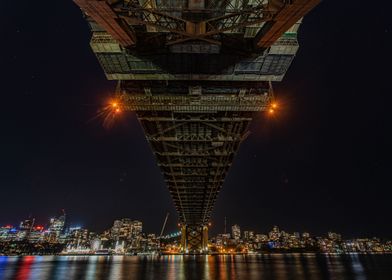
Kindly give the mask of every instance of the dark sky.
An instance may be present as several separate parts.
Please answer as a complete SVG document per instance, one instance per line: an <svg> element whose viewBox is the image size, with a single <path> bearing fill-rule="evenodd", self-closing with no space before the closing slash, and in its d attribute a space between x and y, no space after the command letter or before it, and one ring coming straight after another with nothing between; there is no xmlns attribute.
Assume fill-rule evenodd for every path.
<svg viewBox="0 0 392 280"><path fill-rule="evenodd" d="M225 215L229 224L238 223L244 228L265 232L276 224L289 231L309 231L317 234L332 230L351 236L377 235L391 238L392 172L390 150L391 113L389 100L392 93L391 76L392 26L388 7L370 7L357 1L337 1L325 1L304 19L299 38L301 48L284 81L274 86L282 111L274 118L269 118L260 113L252 124L250 136L242 146L218 199L213 218L213 232L223 231L223 221ZM167 190L141 128L132 113L127 114L110 130L104 129L99 121L88 122L105 103L114 89L114 84L105 80L103 72L89 47L89 30L78 8L69 0L48 1L4 0L0 2L0 91L1 95L0 142L0 224L16 224L31 213L44 225L50 216L56 215L65 207L72 224L80 224L96 230L107 229L115 218L126 217L143 220L146 231L159 231L167 211L171 213L169 230L175 230L176 216Z"/></svg>

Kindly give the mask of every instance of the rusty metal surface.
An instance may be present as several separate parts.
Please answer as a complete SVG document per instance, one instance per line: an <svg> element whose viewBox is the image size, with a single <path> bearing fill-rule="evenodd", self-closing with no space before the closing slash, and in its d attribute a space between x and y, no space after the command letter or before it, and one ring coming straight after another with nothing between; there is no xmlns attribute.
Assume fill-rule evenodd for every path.
<svg viewBox="0 0 392 280"><path fill-rule="evenodd" d="M256 38L256 45L261 48L265 48L269 47L282 36L282 34L309 12L313 8L320 3L320 0L297 0L290 4L286 5L273 17L272 21L261 30Z"/></svg>
<svg viewBox="0 0 392 280"><path fill-rule="evenodd" d="M124 47L130 46L135 44L136 40L134 35L132 34L131 30L127 30L119 25L119 19L116 14L112 10L110 6L104 1L73 0L84 12L85 12L90 16L107 32L120 43Z"/></svg>

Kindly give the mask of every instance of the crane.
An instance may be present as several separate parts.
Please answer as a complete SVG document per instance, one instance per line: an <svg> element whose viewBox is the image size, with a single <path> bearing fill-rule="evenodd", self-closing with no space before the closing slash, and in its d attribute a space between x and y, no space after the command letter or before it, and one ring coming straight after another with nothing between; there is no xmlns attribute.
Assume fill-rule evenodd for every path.
<svg viewBox="0 0 392 280"><path fill-rule="evenodd" d="M163 225L160 233L159 238L161 238L163 234L169 215L169 212L167 212Z"/></svg>

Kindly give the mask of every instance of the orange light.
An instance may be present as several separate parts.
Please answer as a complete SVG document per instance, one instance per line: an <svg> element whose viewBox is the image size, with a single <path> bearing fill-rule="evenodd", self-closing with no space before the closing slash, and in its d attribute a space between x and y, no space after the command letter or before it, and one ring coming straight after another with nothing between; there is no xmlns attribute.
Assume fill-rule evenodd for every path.
<svg viewBox="0 0 392 280"><path fill-rule="evenodd" d="M272 114L275 112L273 109L269 109L269 113Z"/></svg>
<svg viewBox="0 0 392 280"><path fill-rule="evenodd" d="M120 113L121 111L118 107L115 111L116 113Z"/></svg>
<svg viewBox="0 0 392 280"><path fill-rule="evenodd" d="M273 103L272 106L272 108L276 109L277 108L277 104L275 103Z"/></svg>
<svg viewBox="0 0 392 280"><path fill-rule="evenodd" d="M112 107L116 108L118 105L117 103L112 103Z"/></svg>

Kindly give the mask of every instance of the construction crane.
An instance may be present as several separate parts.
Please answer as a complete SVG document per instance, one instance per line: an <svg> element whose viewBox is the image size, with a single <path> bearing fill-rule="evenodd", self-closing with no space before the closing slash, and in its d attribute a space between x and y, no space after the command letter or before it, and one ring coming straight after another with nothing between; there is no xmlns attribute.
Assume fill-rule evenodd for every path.
<svg viewBox="0 0 392 280"><path fill-rule="evenodd" d="M169 211L166 215L162 228L159 236L159 239L162 237L164 230L166 226L167 221L169 216Z"/></svg>

